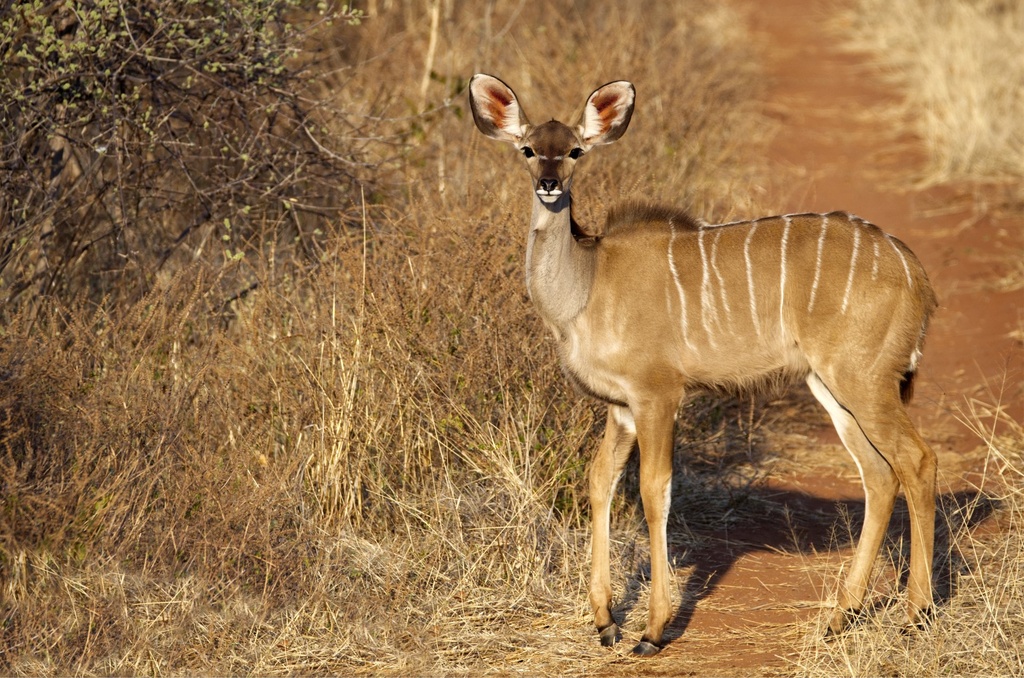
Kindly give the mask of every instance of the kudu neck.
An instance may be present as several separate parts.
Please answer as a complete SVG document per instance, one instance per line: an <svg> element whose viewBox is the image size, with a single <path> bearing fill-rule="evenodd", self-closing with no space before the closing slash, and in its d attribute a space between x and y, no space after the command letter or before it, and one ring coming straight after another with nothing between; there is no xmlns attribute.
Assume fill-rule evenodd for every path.
<svg viewBox="0 0 1024 678"><path fill-rule="evenodd" d="M585 308L593 281L595 254L592 238L588 244L581 244L574 236L575 224L572 217L572 197L566 190L554 203L545 203L535 192L527 249L526 276L529 293L541 316L560 339L567 325Z"/></svg>

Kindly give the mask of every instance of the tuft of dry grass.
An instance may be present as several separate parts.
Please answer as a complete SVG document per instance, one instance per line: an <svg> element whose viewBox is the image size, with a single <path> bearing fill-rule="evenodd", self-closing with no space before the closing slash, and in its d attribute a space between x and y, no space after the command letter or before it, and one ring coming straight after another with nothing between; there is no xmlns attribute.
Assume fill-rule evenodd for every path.
<svg viewBox="0 0 1024 678"><path fill-rule="evenodd" d="M858 0L841 19L843 40L850 49L868 52L886 78L903 94L896 113L902 130L908 130L924 142L928 159L917 181L924 186L961 180L1001 186L1009 206L1019 211L1024 203L1024 131L1019 123L1024 110L1024 90L1019 85L1024 79L1024 4L999 0L961 0L937 3L926 0Z"/></svg>

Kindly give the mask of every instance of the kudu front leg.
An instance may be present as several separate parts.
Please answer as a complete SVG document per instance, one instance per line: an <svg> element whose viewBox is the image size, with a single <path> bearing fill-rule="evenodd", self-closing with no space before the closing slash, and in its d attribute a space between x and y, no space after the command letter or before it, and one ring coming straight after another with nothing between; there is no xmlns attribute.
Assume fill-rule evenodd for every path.
<svg viewBox="0 0 1024 678"><path fill-rule="evenodd" d="M668 560L667 539L667 521L670 509L673 451L673 425L678 401L673 400L646 404L634 411L639 444L640 462L640 490L649 533L651 565L650 596L647 627L640 642L633 650L634 654L645 656L657 654L663 646L663 633L671 614L671 599L670 586L673 576Z"/></svg>
<svg viewBox="0 0 1024 678"><path fill-rule="evenodd" d="M608 409L607 421L603 440L592 463L590 471L590 495L592 527L592 566L589 598L602 645L609 647L615 644L619 637L619 629L611 614L612 592L610 578L609 545L610 533L610 507L617 483L636 441L636 430L632 415L628 409L611 405Z"/></svg>

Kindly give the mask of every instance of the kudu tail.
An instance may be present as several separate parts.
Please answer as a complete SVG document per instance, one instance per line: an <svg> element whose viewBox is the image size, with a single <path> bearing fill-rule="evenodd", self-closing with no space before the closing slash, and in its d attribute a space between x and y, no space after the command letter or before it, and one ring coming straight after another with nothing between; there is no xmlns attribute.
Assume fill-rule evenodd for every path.
<svg viewBox="0 0 1024 678"><path fill-rule="evenodd" d="M914 383L917 372L914 370L909 370L904 373L899 386L900 396L901 400L904 404L908 404L912 399L914 392Z"/></svg>

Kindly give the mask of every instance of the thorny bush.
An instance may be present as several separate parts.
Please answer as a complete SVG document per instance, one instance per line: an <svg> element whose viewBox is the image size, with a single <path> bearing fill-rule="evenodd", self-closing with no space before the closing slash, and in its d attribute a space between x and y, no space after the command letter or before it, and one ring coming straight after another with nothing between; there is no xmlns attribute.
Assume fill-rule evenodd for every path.
<svg viewBox="0 0 1024 678"><path fill-rule="evenodd" d="M106 308L141 296L186 264L201 258L216 264L237 260L256 247L308 260L316 251L318 237L345 222L343 212L359 194L364 164L352 121L323 104L329 88L340 85L312 75L317 57L310 38L328 25L359 21L359 12L323 4L311 12L299 0L136 2L105 0L54 2L7 2L0 14L0 312L5 317L40 298L106 300ZM236 294L256 283L228 279Z"/></svg>

